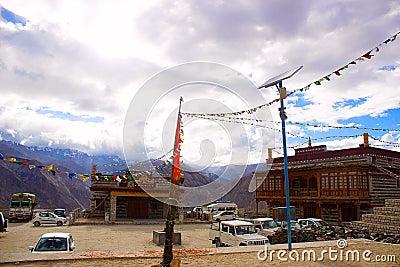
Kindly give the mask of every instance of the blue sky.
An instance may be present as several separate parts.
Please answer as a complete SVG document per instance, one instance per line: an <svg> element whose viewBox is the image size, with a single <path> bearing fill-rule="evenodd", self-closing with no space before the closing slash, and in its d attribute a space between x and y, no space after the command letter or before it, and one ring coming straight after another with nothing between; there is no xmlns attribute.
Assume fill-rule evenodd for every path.
<svg viewBox="0 0 400 267"><path fill-rule="evenodd" d="M0 139L10 140L29 145L45 145L78 149L91 154L105 153L123 155L123 130L127 111L132 100L143 85L158 73L170 67L193 61L214 62L228 66L245 75L257 86L280 73L301 65L303 69L284 83L289 91L303 87L355 60L400 31L400 9L397 1L287 1L153 1L149 3L134 1L39 1L3 0L0 4L0 92L2 96L0 100ZM320 85L312 85L309 90L289 96L285 101L288 121L332 125L354 125L362 127L399 129L400 85L400 35L396 40L380 46L379 52L372 50L373 57L341 71L341 76L332 75ZM199 145L204 140L210 140L216 146L216 163L228 162L232 151L242 151L250 147L250 163L262 161L267 155L259 155L260 148L257 142L264 134L262 130L245 126L245 137L236 128L213 122L190 121L186 118L182 155L201 156ZM131 160L145 160L148 156L142 143L147 143L153 157L171 149L179 95L166 93L163 100L153 104L158 114L149 115L155 125L148 136L132 136L129 141L136 151ZM234 111L245 106L246 99L234 98L220 88L207 86L179 89L184 98L183 112L218 112L218 104ZM358 146L362 139L350 137L361 134L366 130L348 129L311 128L288 124L287 131L299 137L288 137L288 146L300 144L309 136L314 139L313 144L326 144L331 150ZM398 131L367 131L373 136L384 142L400 143ZM269 88L260 90L261 95L256 102L262 104L277 98L276 90ZM276 103L266 108L275 122L280 122ZM275 132L275 156L279 156L281 143L280 132ZM194 104L195 97L206 99L210 104ZM137 128L149 124L145 121L137 121ZM330 136L349 136L341 138L321 139ZM171 140L160 146L160 138ZM386 148L400 151L396 144ZM139 106L134 112L142 112ZM379 143L371 139L372 144Z"/></svg>
<svg viewBox="0 0 400 267"><path fill-rule="evenodd" d="M10 22L14 24L20 24L23 26L27 25L26 24L26 19L15 14L7 9L3 7L2 7L0 11L0 14L2 18L8 22Z"/></svg>

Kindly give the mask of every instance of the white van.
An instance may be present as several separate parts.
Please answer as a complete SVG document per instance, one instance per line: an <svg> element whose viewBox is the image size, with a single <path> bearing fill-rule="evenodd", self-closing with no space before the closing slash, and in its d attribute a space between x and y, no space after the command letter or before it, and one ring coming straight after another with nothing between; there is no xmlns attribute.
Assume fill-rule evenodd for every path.
<svg viewBox="0 0 400 267"><path fill-rule="evenodd" d="M215 215L220 212L223 211L229 211L233 212L236 217L238 214L238 207L235 203L231 202L215 202L217 203L210 204L207 206L207 210L211 213L211 216Z"/></svg>

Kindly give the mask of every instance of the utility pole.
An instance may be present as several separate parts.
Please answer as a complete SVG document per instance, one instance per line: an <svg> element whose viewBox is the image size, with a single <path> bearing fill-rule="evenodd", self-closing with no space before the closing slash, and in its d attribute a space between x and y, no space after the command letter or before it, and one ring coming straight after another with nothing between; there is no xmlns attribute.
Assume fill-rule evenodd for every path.
<svg viewBox="0 0 400 267"><path fill-rule="evenodd" d="M286 140L285 119L286 119L285 112L284 101L282 100L286 98L286 89L282 85L282 81L286 79L290 78L300 70L302 67L303 66L290 70L270 79L263 84L258 89L270 87L275 85L277 87L280 98L280 109L279 109L282 126L282 138L284 154L284 178L286 201L286 219L287 225L288 247L289 252L292 250L291 233L291 229L290 206L290 199L289 180L288 171L287 148Z"/></svg>

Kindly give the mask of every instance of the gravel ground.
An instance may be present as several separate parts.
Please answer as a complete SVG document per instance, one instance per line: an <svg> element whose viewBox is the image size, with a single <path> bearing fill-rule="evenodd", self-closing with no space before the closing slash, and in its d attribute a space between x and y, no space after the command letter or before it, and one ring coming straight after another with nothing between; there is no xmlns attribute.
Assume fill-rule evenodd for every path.
<svg viewBox="0 0 400 267"><path fill-rule="evenodd" d="M0 264L4 266L15 266L15 261L20 266L67 266L71 267L80 266L151 266L161 262L163 248L152 243L152 230L163 230L164 225L160 224L150 225L78 225L57 227L50 225L35 227L30 223L10 223L9 232L0 234ZM286 245L273 245L269 247L267 260L259 260L257 254L264 247L254 248L249 247L233 248L214 248L208 238L208 224L184 224L175 226L175 230L182 233L182 246L174 246L174 257L181 259L181 266L400 266L400 245L386 244L363 240L348 240L348 246L344 249L339 251L334 243L329 244L320 242L293 244L293 249L299 252L299 261L291 260L287 254L281 256L288 261L279 260L276 251L271 262L270 256L272 249L278 251L287 247ZM28 249L28 245L34 245L39 237L46 232L68 232L72 234L75 240L76 250L69 254L32 254ZM360 252L360 261L346 261L346 251L356 250ZM313 250L316 254L316 260L302 260L301 256L304 249ZM333 253L330 261L328 251L324 255L324 260L317 260L324 250L335 249L339 252ZM369 249L373 254L367 255L370 261L363 260L362 253ZM385 259L385 262L378 262L377 259ZM292 259L297 256L293 252ZM261 258L266 254L260 254ZM341 260L340 251L343 255ZM335 261L334 255L338 257Z"/></svg>

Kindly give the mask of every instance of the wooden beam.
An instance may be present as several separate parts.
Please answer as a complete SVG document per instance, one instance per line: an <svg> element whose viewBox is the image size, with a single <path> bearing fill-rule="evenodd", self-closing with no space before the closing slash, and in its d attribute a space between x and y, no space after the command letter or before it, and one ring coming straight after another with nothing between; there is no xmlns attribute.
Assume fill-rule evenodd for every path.
<svg viewBox="0 0 400 267"><path fill-rule="evenodd" d="M155 197L168 198L169 196L168 192L153 192L151 196L145 192L123 191L110 191L110 196L119 196L138 197Z"/></svg>

